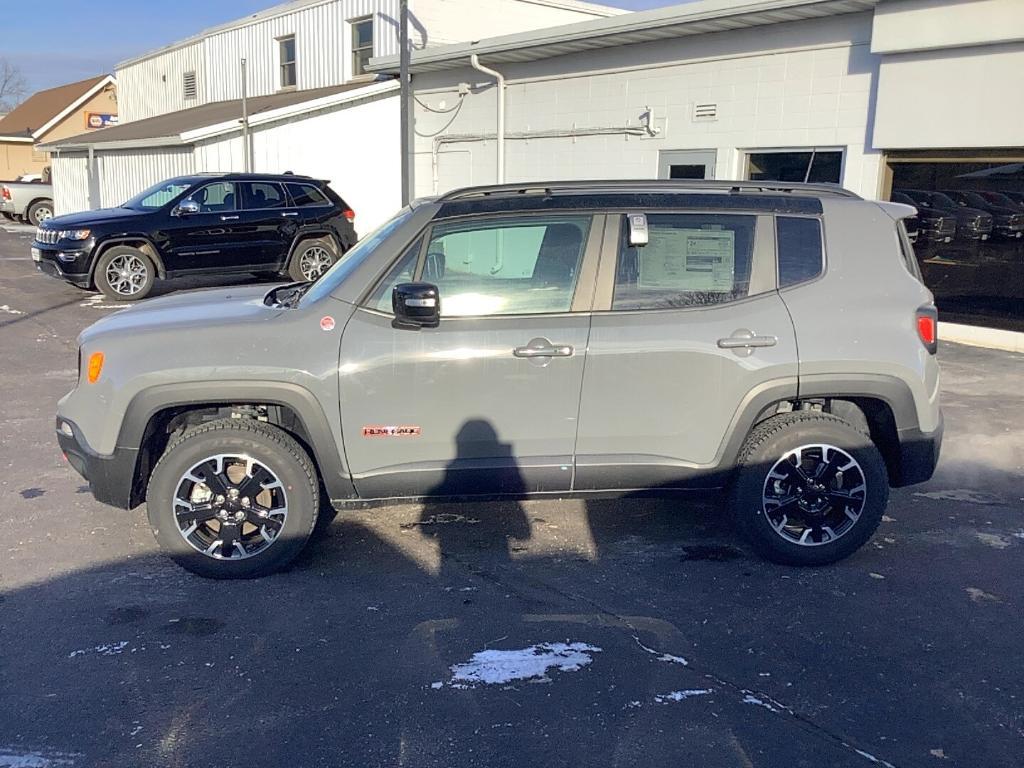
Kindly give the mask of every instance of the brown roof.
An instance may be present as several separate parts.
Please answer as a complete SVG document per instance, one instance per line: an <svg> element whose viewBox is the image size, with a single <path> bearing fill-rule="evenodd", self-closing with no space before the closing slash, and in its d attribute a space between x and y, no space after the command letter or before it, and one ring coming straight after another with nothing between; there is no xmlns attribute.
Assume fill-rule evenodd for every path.
<svg viewBox="0 0 1024 768"><path fill-rule="evenodd" d="M24 101L0 120L0 136L28 137L82 97L108 76L102 75L77 82L37 92Z"/></svg>
<svg viewBox="0 0 1024 768"><path fill-rule="evenodd" d="M180 134L236 119L241 120L241 99L209 103L188 109L133 121L127 123L66 138L48 144L47 148L58 148L70 146L97 145L108 143L170 139L170 143L180 143ZM250 116L264 112L348 91L366 87L367 81L314 89L290 91L248 99L248 111Z"/></svg>

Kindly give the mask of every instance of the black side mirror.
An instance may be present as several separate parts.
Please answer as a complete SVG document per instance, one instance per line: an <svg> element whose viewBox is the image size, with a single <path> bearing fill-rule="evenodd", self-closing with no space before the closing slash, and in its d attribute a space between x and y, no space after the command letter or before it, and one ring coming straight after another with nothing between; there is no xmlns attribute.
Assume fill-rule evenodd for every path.
<svg viewBox="0 0 1024 768"><path fill-rule="evenodd" d="M432 284L423 282L401 283L394 287L392 294L392 305L395 316L394 327L412 328L431 327L438 327L440 320L440 300L438 287Z"/></svg>

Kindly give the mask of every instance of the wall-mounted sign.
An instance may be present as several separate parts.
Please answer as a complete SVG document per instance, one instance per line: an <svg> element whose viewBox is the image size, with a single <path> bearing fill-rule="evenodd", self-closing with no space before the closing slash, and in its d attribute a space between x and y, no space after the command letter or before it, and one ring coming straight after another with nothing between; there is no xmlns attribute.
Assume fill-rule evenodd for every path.
<svg viewBox="0 0 1024 768"><path fill-rule="evenodd" d="M110 127L118 124L118 118L117 114L86 112L85 117L86 128L95 129Z"/></svg>

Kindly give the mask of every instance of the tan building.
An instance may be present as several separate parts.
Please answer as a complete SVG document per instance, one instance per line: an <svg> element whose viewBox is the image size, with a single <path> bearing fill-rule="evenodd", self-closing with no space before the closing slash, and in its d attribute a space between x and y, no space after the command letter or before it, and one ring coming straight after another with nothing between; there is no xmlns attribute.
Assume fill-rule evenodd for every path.
<svg viewBox="0 0 1024 768"><path fill-rule="evenodd" d="M35 93L0 120L0 180L10 180L24 174L49 174L49 153L36 149L39 144L64 138L115 124L117 120L116 82L112 76L104 75Z"/></svg>

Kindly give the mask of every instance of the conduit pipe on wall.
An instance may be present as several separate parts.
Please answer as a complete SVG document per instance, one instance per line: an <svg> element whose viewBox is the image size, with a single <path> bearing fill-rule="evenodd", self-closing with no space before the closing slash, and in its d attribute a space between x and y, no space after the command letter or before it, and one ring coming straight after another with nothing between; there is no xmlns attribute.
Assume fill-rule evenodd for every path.
<svg viewBox="0 0 1024 768"><path fill-rule="evenodd" d="M497 125L496 129L497 143L497 184L503 184L505 180L505 78L501 73L480 64L478 55L474 53L470 58L471 67L495 79L497 88Z"/></svg>

